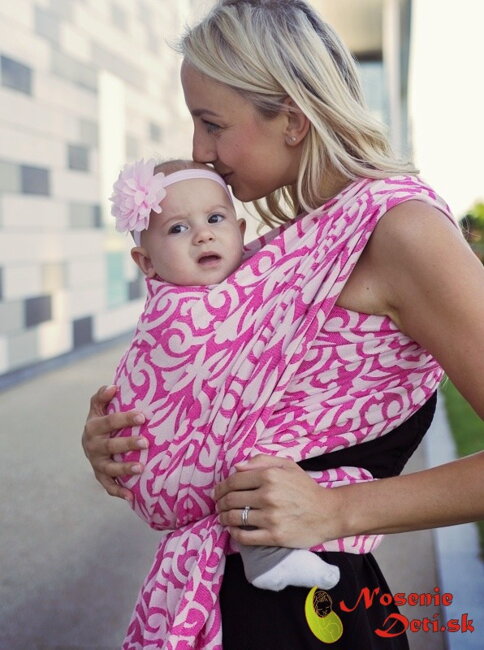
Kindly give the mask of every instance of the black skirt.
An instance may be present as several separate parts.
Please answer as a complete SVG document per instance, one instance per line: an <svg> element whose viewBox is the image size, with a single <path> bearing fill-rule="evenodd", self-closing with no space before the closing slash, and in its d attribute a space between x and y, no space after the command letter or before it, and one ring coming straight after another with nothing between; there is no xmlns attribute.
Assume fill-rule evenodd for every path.
<svg viewBox="0 0 484 650"><path fill-rule="evenodd" d="M341 578L334 588L326 591L294 587L288 587L279 592L259 589L247 582L239 553L228 556L220 595L224 650L321 650L326 647L337 650L408 650L409 646L398 610L393 602L390 589L373 556L344 553L325 552L319 554L324 560L340 567ZM419 411L392 432L376 440L298 463L306 470L321 470L345 465L365 467L378 479L399 474L429 428L435 409L435 394Z"/></svg>
<svg viewBox="0 0 484 650"><path fill-rule="evenodd" d="M362 555L329 552L317 554L326 561L339 566L341 574L340 580L335 587L326 591L289 586L280 592L258 589L246 581L240 555L235 554L228 557L220 596L223 632L223 649L229 650L322 650L326 647L341 650L409 650L409 644L402 624L398 619L398 610L391 599L391 592L372 554Z"/></svg>

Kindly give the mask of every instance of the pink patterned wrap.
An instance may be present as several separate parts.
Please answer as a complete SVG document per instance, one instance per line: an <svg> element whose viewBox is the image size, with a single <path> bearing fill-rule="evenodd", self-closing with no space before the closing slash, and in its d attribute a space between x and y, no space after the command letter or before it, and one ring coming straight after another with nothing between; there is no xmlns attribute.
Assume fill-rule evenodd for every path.
<svg viewBox="0 0 484 650"><path fill-rule="evenodd" d="M296 461L367 441L391 431L422 406L438 386L443 373L436 361L385 317L366 315L342 309L334 305L379 219L394 205L412 199L424 200L452 219L447 205L419 179L404 175L381 180L360 179L316 211L275 229L246 246L243 264L221 284L202 287L177 287L161 281L149 280L147 302L133 341L119 365L114 382L120 387L112 410L141 409L150 420L138 430L122 430L118 435L142 434L150 440L149 450L123 456L146 464L142 476L126 477L123 483L135 493L134 510L155 529L166 531L151 569L142 588L122 650L162 648L166 650L222 649L221 621L218 597L227 553L232 551L228 532L217 522L212 495L214 486L232 472L234 464L258 453L276 454ZM322 485L334 486L373 478L365 469L344 467L310 474ZM327 542L316 549L369 553L379 541L379 536L364 535Z"/></svg>

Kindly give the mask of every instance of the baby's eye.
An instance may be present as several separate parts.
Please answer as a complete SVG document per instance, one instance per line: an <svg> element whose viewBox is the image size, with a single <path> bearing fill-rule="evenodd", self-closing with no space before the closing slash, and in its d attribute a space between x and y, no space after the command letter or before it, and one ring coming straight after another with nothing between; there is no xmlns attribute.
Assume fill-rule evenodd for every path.
<svg viewBox="0 0 484 650"><path fill-rule="evenodd" d="M210 215L208 220L210 224L211 223L218 223L224 220L225 218L225 216L221 214L217 213Z"/></svg>
<svg viewBox="0 0 484 650"><path fill-rule="evenodd" d="M169 234L177 234L183 232L183 229L187 229L187 226L183 224L176 224L172 226L171 226L169 230Z"/></svg>

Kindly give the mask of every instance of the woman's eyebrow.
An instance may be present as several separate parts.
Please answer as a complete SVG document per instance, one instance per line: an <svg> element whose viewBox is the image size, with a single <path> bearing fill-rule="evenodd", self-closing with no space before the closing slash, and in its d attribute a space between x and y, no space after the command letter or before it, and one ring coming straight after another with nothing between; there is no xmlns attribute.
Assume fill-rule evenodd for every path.
<svg viewBox="0 0 484 650"><path fill-rule="evenodd" d="M221 117L217 113L208 109L201 108L199 109L195 109L191 112L192 116L198 117L204 114L213 116L217 117Z"/></svg>

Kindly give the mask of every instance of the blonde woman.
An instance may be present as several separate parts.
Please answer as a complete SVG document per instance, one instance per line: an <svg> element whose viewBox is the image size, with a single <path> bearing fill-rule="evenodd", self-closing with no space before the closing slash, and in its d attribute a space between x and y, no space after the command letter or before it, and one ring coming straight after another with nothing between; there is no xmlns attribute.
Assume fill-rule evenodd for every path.
<svg viewBox="0 0 484 650"><path fill-rule="evenodd" d="M305 432L304 442L311 441L309 456L305 446L265 445L271 450L229 468L214 490L219 521L240 544L312 548L341 570L340 583L328 592L289 587L279 593L258 590L246 582L238 554L227 555L221 582L212 562L199 571L206 547L185 573L169 562L170 553L158 555L140 597L123 648L223 648L227 650L321 648L325 642L342 649L409 648L404 634L384 634L397 609L385 599L353 607L364 588L390 590L362 539L367 536L455 524L484 517L483 453L444 466L400 477L399 472L429 425L436 388L444 370L480 416L484 416L484 270L463 239L443 200L417 177L415 168L394 158L382 129L365 109L353 61L333 31L305 2L297 0L220 1L202 22L186 33L181 42L183 90L194 123L193 158L214 167L241 201L254 202L264 222L272 226L295 220L284 232L307 234L306 227L322 228L313 250L322 260L310 266L310 272L326 267L319 328L282 402L287 414L296 402L314 416L314 432ZM118 485L115 477L143 473L141 462L114 463L110 455L146 448L147 440L110 438L110 433L144 419L138 412L104 415L116 388L102 389L93 397L84 435L84 448L99 481L111 495L130 498L130 491ZM326 471L344 465L366 469L376 480L364 480L326 489L303 470ZM275 420L268 420L267 431L273 431ZM188 550L194 537L183 542ZM330 540L344 540L336 548Z"/></svg>

